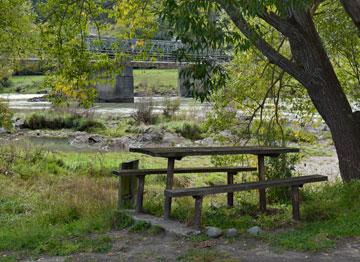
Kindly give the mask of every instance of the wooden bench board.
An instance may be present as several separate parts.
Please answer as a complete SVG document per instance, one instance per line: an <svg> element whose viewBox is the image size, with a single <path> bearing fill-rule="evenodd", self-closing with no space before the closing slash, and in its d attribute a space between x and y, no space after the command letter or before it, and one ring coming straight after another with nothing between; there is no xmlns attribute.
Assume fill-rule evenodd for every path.
<svg viewBox="0 0 360 262"><path fill-rule="evenodd" d="M165 190L165 196L170 197L198 196L202 196L211 194L228 193L233 192L250 190L257 189L261 189L269 187L282 186L300 186L306 183L311 183L316 182L327 181L327 177L320 175L313 175L309 176L305 176L295 177L283 179L277 179L258 182L251 182L238 184L226 185L220 185L207 187L189 188L173 189L169 189Z"/></svg>
<svg viewBox="0 0 360 262"><path fill-rule="evenodd" d="M194 168L178 168L174 169L174 173L182 174L183 173L204 173L208 172L212 173L219 172L242 172L257 171L257 168L253 167L198 167ZM127 170L113 171L113 174L119 176L131 176L152 175L165 174L167 173L167 169L137 169L133 170Z"/></svg>

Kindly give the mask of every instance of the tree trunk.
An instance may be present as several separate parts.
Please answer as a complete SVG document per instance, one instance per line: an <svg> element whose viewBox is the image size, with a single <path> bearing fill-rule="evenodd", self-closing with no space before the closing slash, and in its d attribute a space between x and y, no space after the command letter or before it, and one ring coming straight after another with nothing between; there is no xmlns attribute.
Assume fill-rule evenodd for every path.
<svg viewBox="0 0 360 262"><path fill-rule="evenodd" d="M360 124L355 113L353 113L350 105L344 93L325 50L323 46L312 19L310 13L306 12L293 12L289 20L298 30L289 36L290 45L295 62L304 69L308 74L312 76L310 81L306 80L298 79L306 88L311 99L319 113L330 128L335 146L338 156L341 175L344 181L349 181L353 179L360 179Z"/></svg>
<svg viewBox="0 0 360 262"><path fill-rule="evenodd" d="M342 5L343 3L344 8L349 15L352 19L355 24L358 28L360 31L360 0L341 0Z"/></svg>

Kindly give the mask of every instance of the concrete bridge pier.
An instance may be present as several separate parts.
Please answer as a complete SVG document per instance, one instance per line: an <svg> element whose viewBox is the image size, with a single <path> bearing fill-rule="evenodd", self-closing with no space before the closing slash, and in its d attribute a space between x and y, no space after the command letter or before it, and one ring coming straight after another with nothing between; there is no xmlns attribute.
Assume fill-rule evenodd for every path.
<svg viewBox="0 0 360 262"><path fill-rule="evenodd" d="M117 75L115 81L108 79L104 79L100 81L96 84L96 89L98 93L98 98L99 102L127 103L134 103L134 85L133 66L125 66L119 75Z"/></svg>

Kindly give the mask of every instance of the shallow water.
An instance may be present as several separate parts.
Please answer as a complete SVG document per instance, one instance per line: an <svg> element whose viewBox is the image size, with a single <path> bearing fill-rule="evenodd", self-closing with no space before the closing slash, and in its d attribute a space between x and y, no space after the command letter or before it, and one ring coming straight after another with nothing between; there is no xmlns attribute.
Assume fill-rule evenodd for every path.
<svg viewBox="0 0 360 262"><path fill-rule="evenodd" d="M185 98L173 97L169 98L163 97L135 97L135 103L96 103L89 111L99 114L108 114L115 115L128 116L134 113L136 109L136 105L141 102L145 100L151 100L154 105L154 112L159 112L162 110L167 99L180 99L180 110L185 111L193 111L200 116L204 114L207 110L211 108L211 103L202 103L191 98ZM39 94L0 94L0 97L8 102L11 109L18 111L33 111L50 109L52 106L50 102L30 102L27 100L37 97L41 97L45 95Z"/></svg>

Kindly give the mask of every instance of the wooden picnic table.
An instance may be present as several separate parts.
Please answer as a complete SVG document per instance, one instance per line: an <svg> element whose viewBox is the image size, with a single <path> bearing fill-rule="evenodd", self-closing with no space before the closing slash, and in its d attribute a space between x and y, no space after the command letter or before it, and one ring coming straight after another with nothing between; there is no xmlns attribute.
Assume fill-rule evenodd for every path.
<svg viewBox="0 0 360 262"><path fill-rule="evenodd" d="M288 153L294 153L299 152L299 148L275 147L254 147L248 146L244 147L236 146L235 147L229 146L224 147L172 147L150 148L130 148L130 152L135 152L157 157L168 158L167 169L166 189L173 189L173 181L175 165L175 160L180 160L185 157L192 156L219 155L234 155L247 154L256 155L258 159L258 165L259 181L266 181L265 172L265 165L264 158L265 156L272 157L277 157L281 154ZM266 210L266 196L265 189L259 189L260 205L260 210L265 213ZM172 199L166 196L164 206L164 219L169 219Z"/></svg>

